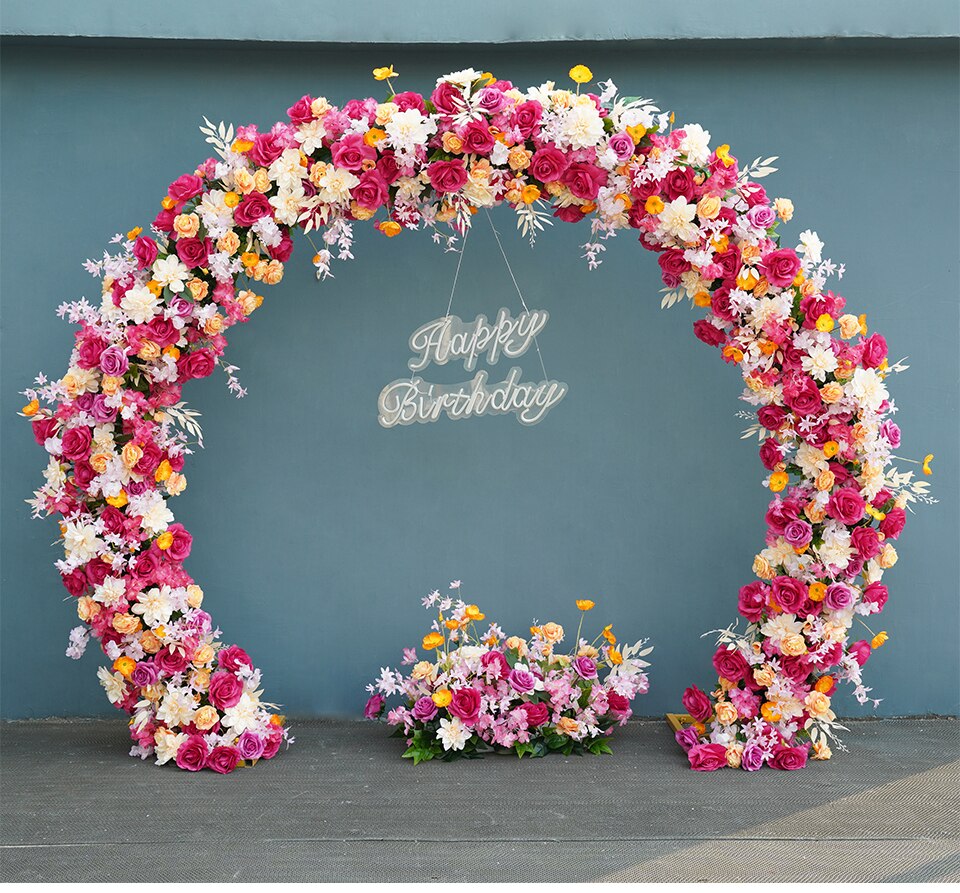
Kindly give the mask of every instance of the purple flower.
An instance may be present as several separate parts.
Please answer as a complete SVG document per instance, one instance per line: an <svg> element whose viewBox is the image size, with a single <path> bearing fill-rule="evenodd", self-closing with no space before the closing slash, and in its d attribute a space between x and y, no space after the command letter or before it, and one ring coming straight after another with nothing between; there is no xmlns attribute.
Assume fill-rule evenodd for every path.
<svg viewBox="0 0 960 893"><path fill-rule="evenodd" d="M156 684L159 677L159 672L157 667L150 661L139 661L131 674L131 682L139 688Z"/></svg>
<svg viewBox="0 0 960 893"><path fill-rule="evenodd" d="M240 758L246 760L255 760L261 757L265 748L265 742L263 738L248 729L241 734L236 742L235 746Z"/></svg>
<svg viewBox="0 0 960 893"><path fill-rule="evenodd" d="M824 602L825 608L830 611L841 611L850 607L853 603L855 598L853 590L844 583L837 582L831 584L827 587Z"/></svg>
<svg viewBox="0 0 960 893"><path fill-rule="evenodd" d="M107 398L102 394L97 394L94 397L89 411L98 424L103 424L114 419L117 413L117 409L107 405Z"/></svg>
<svg viewBox="0 0 960 893"><path fill-rule="evenodd" d="M373 694L368 700L364 709L364 717L370 719L375 719L379 717L384 705L384 698L378 694Z"/></svg>
<svg viewBox="0 0 960 893"><path fill-rule="evenodd" d="M416 701L413 708L413 715L418 721L426 722L434 718L437 714L437 708L431 697L427 696L423 696Z"/></svg>
<svg viewBox="0 0 960 893"><path fill-rule="evenodd" d="M755 226L762 229L766 229L772 226L776 220L776 212L769 205L759 204L754 206L748 211L747 216L750 222Z"/></svg>
<svg viewBox="0 0 960 893"><path fill-rule="evenodd" d="M573 661L572 665L577 674L584 679L592 679L597 678L597 667L595 662L589 657L582 656L577 658Z"/></svg>
<svg viewBox="0 0 960 893"><path fill-rule="evenodd" d="M537 681L537 677L528 670L522 670L514 669L509 673L508 680L515 691L521 694L529 693L535 689Z"/></svg>
<svg viewBox="0 0 960 893"><path fill-rule="evenodd" d="M608 142L608 146L615 154L621 162L632 156L635 145L632 138L625 132L621 132L611 135Z"/></svg>
<svg viewBox="0 0 960 893"><path fill-rule="evenodd" d="M104 374L114 376L119 376L124 374L130 365L125 351L116 345L114 345L105 349L101 354L99 360L100 367Z"/></svg>
<svg viewBox="0 0 960 893"><path fill-rule="evenodd" d="M764 760L763 752L760 747L753 745L748 745L744 750L741 759L741 768L747 771L756 771L762 767Z"/></svg>
<svg viewBox="0 0 960 893"><path fill-rule="evenodd" d="M692 747L698 744L699 738L697 730L692 726L687 726L675 732L675 738L678 744L685 750L688 754Z"/></svg>

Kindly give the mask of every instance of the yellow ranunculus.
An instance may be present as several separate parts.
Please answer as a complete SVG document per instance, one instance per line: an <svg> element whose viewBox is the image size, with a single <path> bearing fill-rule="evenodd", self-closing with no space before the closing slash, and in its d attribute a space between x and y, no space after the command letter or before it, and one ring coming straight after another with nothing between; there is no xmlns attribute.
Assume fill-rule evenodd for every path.
<svg viewBox="0 0 960 893"><path fill-rule="evenodd" d="M836 456L839 451L839 443L833 440L829 440L824 444L823 449L824 454L828 459Z"/></svg>
<svg viewBox="0 0 960 893"><path fill-rule="evenodd" d="M133 228L127 232L127 239L131 241L135 240L142 232L142 228L138 226Z"/></svg>
<svg viewBox="0 0 960 893"><path fill-rule="evenodd" d="M639 143L641 139L645 136L647 131L646 127L640 124L631 126L627 126L626 131L633 141L635 145Z"/></svg>
<svg viewBox="0 0 960 893"><path fill-rule="evenodd" d="M422 646L427 650L431 650L436 648L443 644L444 640L444 635L437 631L433 631L422 638Z"/></svg>
<svg viewBox="0 0 960 893"><path fill-rule="evenodd" d="M664 201L658 196L654 195L647 198L645 202L644 207L647 213L655 215L661 213L664 208Z"/></svg>
<svg viewBox="0 0 960 893"><path fill-rule="evenodd" d="M611 648L608 653L608 657L611 664L618 665L622 664L623 660L622 653L617 649Z"/></svg>
<svg viewBox="0 0 960 893"><path fill-rule="evenodd" d="M476 621L485 619L485 614L481 612L477 605L468 605L465 610L465 617L470 620Z"/></svg>
<svg viewBox="0 0 960 893"><path fill-rule="evenodd" d="M230 191L224 194L224 203L227 207L232 208L236 207L240 201L240 195L236 192Z"/></svg>
<svg viewBox="0 0 960 893"><path fill-rule="evenodd" d="M240 154L244 154L250 151L254 145L253 141L244 139L235 139L231 146L232 151Z"/></svg>
<svg viewBox="0 0 960 893"><path fill-rule="evenodd" d="M399 234L402 228L398 222L390 220L380 224L379 228L380 232L387 236L389 239Z"/></svg>
<svg viewBox="0 0 960 893"><path fill-rule="evenodd" d="M398 76L392 65L385 67L378 67L373 70L373 75L376 80L381 81Z"/></svg>
<svg viewBox="0 0 960 893"><path fill-rule="evenodd" d="M583 65L577 65L570 69L569 74L570 78L577 84L583 84L588 83L593 80L593 73L589 68Z"/></svg>
<svg viewBox="0 0 960 893"><path fill-rule="evenodd" d="M122 490L116 497L109 497L105 500L108 504L116 508L121 508L128 503L127 493Z"/></svg>
<svg viewBox="0 0 960 893"><path fill-rule="evenodd" d="M871 641L871 646L874 650L880 648L889 638L886 631L881 631L874 636Z"/></svg>
<svg viewBox="0 0 960 893"><path fill-rule="evenodd" d="M136 660L126 656L122 656L117 658L113 665L113 669L121 674L125 678L129 678L130 675L136 667Z"/></svg>
<svg viewBox="0 0 960 893"><path fill-rule="evenodd" d="M577 609L585 612L590 610L595 607L595 602L589 599L580 599L575 602Z"/></svg>
<svg viewBox="0 0 960 893"><path fill-rule="evenodd" d="M810 600L816 602L821 602L825 598L827 586L821 582L815 582L809 585L808 593Z"/></svg>
<svg viewBox="0 0 960 893"><path fill-rule="evenodd" d="M930 464L934 458L934 454L928 454L924 459L922 463L922 471L924 475L931 475L932 471L930 465Z"/></svg>
<svg viewBox="0 0 960 893"><path fill-rule="evenodd" d="M171 547L174 541L173 534L168 531L165 531L157 537L156 542L158 549L165 551Z"/></svg>
<svg viewBox="0 0 960 893"><path fill-rule="evenodd" d="M535 184L529 184L524 186L521 192L521 198L524 204L531 204L536 201L542 196L539 187Z"/></svg>
<svg viewBox="0 0 960 893"><path fill-rule="evenodd" d="M773 492L779 492L786 488L789 481L789 475L785 472L779 471L771 474L769 480L769 489Z"/></svg>
<svg viewBox="0 0 960 893"><path fill-rule="evenodd" d="M22 414L29 417L35 415L39 409L39 402L37 399L33 399L21 409Z"/></svg>
<svg viewBox="0 0 960 893"><path fill-rule="evenodd" d="M829 313L823 313L816 319L816 327L819 332L831 332L834 326L834 321L832 317Z"/></svg>
<svg viewBox="0 0 960 893"><path fill-rule="evenodd" d="M729 168L735 163L733 158L729 155L730 149L729 144L724 144L717 148L715 152L716 156L724 166Z"/></svg>
<svg viewBox="0 0 960 893"><path fill-rule="evenodd" d="M440 689L432 694L431 698L436 706L440 708L446 707L452 702L452 693L447 689Z"/></svg>

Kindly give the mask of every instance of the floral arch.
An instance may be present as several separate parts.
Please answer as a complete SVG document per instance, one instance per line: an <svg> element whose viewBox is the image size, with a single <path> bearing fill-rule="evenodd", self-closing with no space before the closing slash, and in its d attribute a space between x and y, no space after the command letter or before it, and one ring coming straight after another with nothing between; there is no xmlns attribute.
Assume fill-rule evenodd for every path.
<svg viewBox="0 0 960 893"><path fill-rule="evenodd" d="M260 673L239 645L222 646L200 589L183 567L193 540L168 507L188 483L183 469L196 423L181 401L183 384L212 374L225 350L227 329L248 319L262 303L261 289L281 281L297 227L321 238L312 260L320 280L336 260L350 258L353 223L367 220L387 238L422 227L449 241L464 233L475 210L505 203L515 211L520 232L531 240L551 222L590 221L586 257L595 268L609 236L632 230L643 247L657 251L666 289L664 306L687 300L706 314L693 324L695 335L741 371L769 489L768 534L737 604L747 629L723 632L713 662L719 678L710 694L689 687L682 700L691 718L677 734L694 768L798 768L811 756L825 760L835 723L830 697L842 681L867 700L860 669L886 634L852 642L853 619L882 611L889 593L880 579L895 559L907 501L924 495L924 485L887 467L901 434L889 415L887 344L825 284L834 269L814 232L802 233L797 247L782 247L778 229L794 213L790 200L769 198L757 179L770 172L770 158L742 168L726 144L710 149L710 134L694 123L679 127L648 100L620 98L610 81L589 93L590 72L579 65L570 71L576 90L558 89L552 82L526 90L472 69L443 76L429 95L393 90L393 68L373 72L389 88L386 101L359 98L337 108L321 97L304 96L288 109L288 119L261 133L255 126L202 128L217 154L172 182L149 231L133 228L87 270L102 279L102 303L73 302L59 311L79 327L66 374L52 382L40 375L22 412L49 457L44 482L32 501L35 514L60 514L64 557L56 563L83 624L72 631L68 655L78 658L93 635L111 663L98 671L109 700L129 715L134 756L222 772L275 756L288 735L284 720L262 696ZM231 390L242 392L230 366L224 366Z"/></svg>

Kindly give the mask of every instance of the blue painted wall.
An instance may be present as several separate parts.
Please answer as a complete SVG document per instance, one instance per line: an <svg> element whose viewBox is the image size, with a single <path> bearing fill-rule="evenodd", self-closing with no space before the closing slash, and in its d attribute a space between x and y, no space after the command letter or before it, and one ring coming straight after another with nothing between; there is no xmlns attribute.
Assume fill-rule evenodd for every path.
<svg viewBox="0 0 960 893"><path fill-rule="evenodd" d="M334 281L314 282L305 243L251 324L234 330L227 358L239 366L249 397L233 400L219 373L185 395L203 413L207 448L188 464L189 489L172 507L197 538L189 563L227 640L243 643L264 670L268 696L294 714L354 714L363 698L362 684L425 631L420 595L462 577L467 593L507 629L523 630L532 618L575 623L573 599L589 595L600 604L590 619L615 622L622 636L651 636L656 645L652 692L638 707L649 715L676 708L685 685L711 683L712 641L698 636L735 619L736 594L763 539L765 498L755 444L739 441L738 375L692 337L690 309L659 310L657 264L627 233L610 243L602 269L590 274L580 257L585 227L556 226L530 251L505 212L494 215L529 304L552 314L541 342L548 373L570 384L569 396L541 425L527 430L508 417L385 430L376 423L376 398L385 383L404 374L409 332L445 309L456 258L414 234L387 241L374 231L359 231L354 262L338 265ZM892 639L870 662L868 676L884 715L958 711L958 338L957 263L958 134L956 44L900 41L618 43L583 46L366 47L121 43L6 46L2 57L2 200L0 294L2 305L2 600L2 716L110 714L95 678L95 648L77 666L62 655L76 616L55 570L54 521L31 521L24 501L40 480L44 457L15 413L36 371L63 374L73 329L53 316L60 301L99 293L80 261L99 254L112 233L150 221L169 181L205 157L200 116L269 125L306 90L336 101L376 91L369 68L393 62L405 87L427 90L438 74L473 63L524 85L564 76L576 61L706 127L742 159L779 154L781 171L766 181L771 194L792 197L798 209L788 235L812 226L849 270L840 289L913 367L892 382L907 457L936 453L934 485L941 502L910 519L882 622ZM465 317L516 304L506 272L482 218L466 253L455 310ZM519 363L532 378L537 360L530 354ZM846 699L843 712L864 712Z"/></svg>

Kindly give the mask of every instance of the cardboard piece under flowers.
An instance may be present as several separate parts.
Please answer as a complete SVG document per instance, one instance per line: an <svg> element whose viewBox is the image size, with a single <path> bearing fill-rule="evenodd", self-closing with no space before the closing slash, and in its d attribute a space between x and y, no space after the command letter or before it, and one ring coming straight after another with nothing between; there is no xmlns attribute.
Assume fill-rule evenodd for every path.
<svg viewBox="0 0 960 893"><path fill-rule="evenodd" d="M665 715L667 723L673 732L680 731L683 727L691 725L694 721L692 717L688 714L683 714L669 713Z"/></svg>

